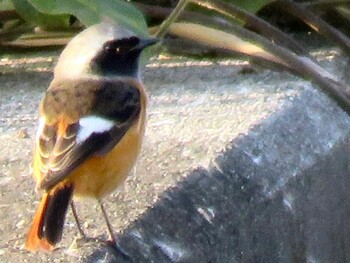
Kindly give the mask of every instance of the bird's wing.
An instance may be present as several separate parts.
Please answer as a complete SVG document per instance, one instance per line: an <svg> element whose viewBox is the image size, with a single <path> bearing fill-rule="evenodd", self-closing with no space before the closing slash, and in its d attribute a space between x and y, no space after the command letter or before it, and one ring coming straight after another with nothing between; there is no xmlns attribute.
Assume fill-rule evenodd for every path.
<svg viewBox="0 0 350 263"><path fill-rule="evenodd" d="M67 83L63 86L53 86L47 93L42 102L41 112L43 116L37 138L36 149L39 160L40 175L38 185L39 189L50 189L65 178L76 168L90 157L94 155L101 155L106 153L114 147L121 139L132 125L137 121L140 114L141 106L141 99L139 90L135 83L122 81L109 81L103 84L96 81L89 80L89 82ZM81 93L83 89L91 91L86 93L89 97L81 97ZM65 89L66 85L70 85L70 89Z"/></svg>

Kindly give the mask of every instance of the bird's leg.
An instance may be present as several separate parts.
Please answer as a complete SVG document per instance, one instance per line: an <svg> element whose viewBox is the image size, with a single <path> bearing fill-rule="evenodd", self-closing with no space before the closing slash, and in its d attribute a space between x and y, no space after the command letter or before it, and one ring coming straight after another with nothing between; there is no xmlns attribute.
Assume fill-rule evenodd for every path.
<svg viewBox="0 0 350 263"><path fill-rule="evenodd" d="M70 204L72 210L73 216L75 220L76 224L78 228L79 234L80 234L82 238L86 240L87 238L87 237L83 230L77 214L77 213L73 200L72 201L71 199Z"/></svg>
<svg viewBox="0 0 350 263"><path fill-rule="evenodd" d="M109 220L105 209L101 200L99 199L98 198L98 202L102 211L104 217L108 230L110 237L111 240L106 242L110 247L112 242L112 247L118 252L119 252L121 256L125 259L130 260L130 257L123 249L119 248L114 235L112 225L111 225Z"/></svg>
<svg viewBox="0 0 350 263"><path fill-rule="evenodd" d="M100 206L101 210L103 214L103 216L105 220L108 230L111 240L112 243L113 241L113 245L116 246L116 240L114 235L113 230L111 223L110 223L106 212L102 202L99 198L98 201L98 202Z"/></svg>

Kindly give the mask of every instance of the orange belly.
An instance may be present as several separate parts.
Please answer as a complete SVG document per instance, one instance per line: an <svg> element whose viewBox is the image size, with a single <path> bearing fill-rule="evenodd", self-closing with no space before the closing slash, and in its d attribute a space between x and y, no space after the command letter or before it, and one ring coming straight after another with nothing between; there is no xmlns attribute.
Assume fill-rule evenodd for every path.
<svg viewBox="0 0 350 263"><path fill-rule="evenodd" d="M144 131L143 127L135 123L129 130L118 144L108 153L102 156L95 156L89 159L71 173L72 174L66 179L74 184L74 195L77 197L89 197L100 198L116 189L125 179L129 173L136 161L140 150Z"/></svg>
<svg viewBox="0 0 350 263"><path fill-rule="evenodd" d="M141 97L141 109L139 120L133 125L132 125L126 133L113 149L104 155L98 156L92 156L74 170L58 184L68 182L74 184L74 196L79 197L87 197L100 198L116 189L125 179L133 167L139 154L145 130L147 97L142 86L138 88L143 95ZM43 178L40 170L41 164L39 152L36 151L34 161L34 177L39 185Z"/></svg>

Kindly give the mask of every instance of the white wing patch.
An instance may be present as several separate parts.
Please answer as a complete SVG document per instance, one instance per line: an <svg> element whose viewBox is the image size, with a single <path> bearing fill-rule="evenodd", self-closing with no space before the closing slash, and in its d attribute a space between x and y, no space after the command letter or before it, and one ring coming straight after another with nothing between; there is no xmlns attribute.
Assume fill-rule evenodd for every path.
<svg viewBox="0 0 350 263"><path fill-rule="evenodd" d="M45 117L41 117L39 121L39 125L36 136L37 141L38 141L40 137L44 130L45 124L46 126L46 121Z"/></svg>
<svg viewBox="0 0 350 263"><path fill-rule="evenodd" d="M89 116L87 117L81 118L79 121L79 129L76 140L78 144L83 142L90 136L94 133L101 133L105 132L109 130L115 125L113 121L108 120L101 117L95 116Z"/></svg>

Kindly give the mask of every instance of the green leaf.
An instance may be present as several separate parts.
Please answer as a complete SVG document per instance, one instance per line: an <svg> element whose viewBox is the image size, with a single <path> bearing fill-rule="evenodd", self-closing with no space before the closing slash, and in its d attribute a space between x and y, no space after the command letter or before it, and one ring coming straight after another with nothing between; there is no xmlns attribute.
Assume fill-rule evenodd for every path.
<svg viewBox="0 0 350 263"><path fill-rule="evenodd" d="M9 0L0 0L0 11L7 10L13 10L14 8L12 2Z"/></svg>
<svg viewBox="0 0 350 263"><path fill-rule="evenodd" d="M76 16L84 25L89 26L100 22L107 19L114 21L130 29L139 34L144 35L148 34L147 26L144 18L141 12L130 3L128 3L122 0L59 0L61 1L53 0L28 0L40 11L49 14L70 14Z"/></svg>
<svg viewBox="0 0 350 263"><path fill-rule="evenodd" d="M343 17L349 21L350 19L350 7L346 6L340 6L342 7L337 7L336 9Z"/></svg>
<svg viewBox="0 0 350 263"><path fill-rule="evenodd" d="M51 15L45 14L39 11L26 0L12 0L14 7L18 13L23 19L31 24L39 26L45 30L49 30L64 29L70 27L70 15Z"/></svg>

